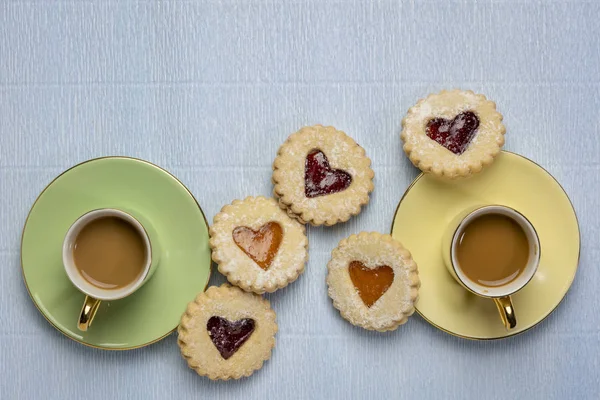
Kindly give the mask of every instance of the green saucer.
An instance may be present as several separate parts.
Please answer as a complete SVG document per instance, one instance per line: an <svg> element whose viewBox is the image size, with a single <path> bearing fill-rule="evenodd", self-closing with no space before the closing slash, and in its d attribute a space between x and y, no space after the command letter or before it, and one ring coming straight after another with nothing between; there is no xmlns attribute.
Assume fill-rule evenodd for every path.
<svg viewBox="0 0 600 400"><path fill-rule="evenodd" d="M211 271L208 225L200 206L184 185L168 172L146 161L122 157L108 157L88 161L71 168L55 179L40 195L31 209L23 231L21 250L21 262L25 284L36 307L53 326L70 338L85 345L105 349L123 350L146 346L167 336L176 328L188 302L206 288ZM91 327L87 332L79 331L76 324L85 296L76 289L68 279L62 264L62 242L69 227L77 218L88 211L100 208L122 208L136 211L150 221L159 239L161 250L160 262L154 275L143 287L125 299L102 302Z"/></svg>

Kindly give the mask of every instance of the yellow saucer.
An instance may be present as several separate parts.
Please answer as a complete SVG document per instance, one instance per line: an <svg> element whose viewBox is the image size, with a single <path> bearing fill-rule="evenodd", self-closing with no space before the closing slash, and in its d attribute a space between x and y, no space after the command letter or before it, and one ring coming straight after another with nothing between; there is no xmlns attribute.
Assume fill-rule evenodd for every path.
<svg viewBox="0 0 600 400"><path fill-rule="evenodd" d="M488 169L468 179L451 182L444 182L430 175L420 174L408 188L398 206L392 226L392 236L402 242L411 252L418 266L422 284L416 311L431 324L448 333L467 339L495 339L509 337L525 331L539 323L556 308L567 292L575 276L579 261L580 241L579 227L572 204L561 186L548 172L530 160L513 153L502 152ZM493 301L476 296L463 289L449 274L442 259L441 239L444 231L451 219L466 208L483 204L498 204L512 207L524 214L536 228L541 244L541 258L538 270L529 284L512 297L517 319L517 327L509 332L505 330Z"/></svg>

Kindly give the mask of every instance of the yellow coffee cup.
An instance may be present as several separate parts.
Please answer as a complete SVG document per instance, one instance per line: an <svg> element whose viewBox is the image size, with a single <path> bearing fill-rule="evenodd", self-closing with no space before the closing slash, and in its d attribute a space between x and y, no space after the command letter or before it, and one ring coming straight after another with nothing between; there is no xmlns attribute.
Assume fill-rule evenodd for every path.
<svg viewBox="0 0 600 400"><path fill-rule="evenodd" d="M484 205L467 209L455 216L447 228L442 240L442 255L447 269L454 279L467 290L475 295L493 300L497 306L502 322L507 330L515 328L517 324L517 318L511 296L526 286L535 274L539 265L541 251L539 238L534 227L526 217L513 208L500 205ZM528 258L516 277L512 277L504 283L490 286L468 276L462 268L456 253L467 227L474 221L482 217L492 215L507 217L519 226L527 239ZM486 268L486 263L482 262L480 268ZM498 243L499 247L503 243Z"/></svg>

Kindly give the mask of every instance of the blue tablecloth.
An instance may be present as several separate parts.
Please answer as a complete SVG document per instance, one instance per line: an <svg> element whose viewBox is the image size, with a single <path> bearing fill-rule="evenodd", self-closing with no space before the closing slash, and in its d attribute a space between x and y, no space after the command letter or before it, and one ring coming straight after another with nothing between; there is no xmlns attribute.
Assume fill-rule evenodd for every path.
<svg viewBox="0 0 600 400"><path fill-rule="evenodd" d="M520 399L598 399L600 365L600 161L600 3L585 0L527 1L495 0L433 1L249 0L149 1L5 0L0 3L0 335L0 399L60 399L84 397L91 399L303 398ZM116 353L86 348L61 335L44 320L29 299L21 278L19 249L22 226L35 197L62 170L88 158L109 155L127 155L147 159L175 173L194 193L209 219L234 198L271 194L271 163L280 144L303 124L329 123L351 134L368 152L377 176L371 203L360 216L333 228L309 228L310 261L301 280L270 296L280 327L272 359L250 379L216 384L194 374L180 357L175 335L144 349ZM395 333L379 334L356 329L339 317L326 294L326 264L339 239L366 229L388 232L398 200L417 172L402 153L399 135L401 117L412 104L428 93L451 87L473 89L494 98L505 117L508 148L540 163L561 182L574 204L581 226L582 243L580 267L572 288L559 308L536 328L520 336L497 342L469 342L440 332L416 316ZM215 272L210 284L220 284L225 279Z"/></svg>

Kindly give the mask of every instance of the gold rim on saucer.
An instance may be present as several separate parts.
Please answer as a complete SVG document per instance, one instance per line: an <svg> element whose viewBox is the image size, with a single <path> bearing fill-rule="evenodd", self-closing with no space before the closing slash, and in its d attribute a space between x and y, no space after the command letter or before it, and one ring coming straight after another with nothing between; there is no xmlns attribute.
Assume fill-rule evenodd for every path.
<svg viewBox="0 0 600 400"><path fill-rule="evenodd" d="M24 284L30 298L38 311L50 325L54 327L59 332L70 339L85 346L97 349L115 351L133 350L151 345L169 336L177 329L177 325L172 329L163 335L152 340L138 345L126 347L108 347L91 344L72 336L48 318L44 311L40 308L33 295L26 278L23 261L23 243L25 232L33 210L40 199L49 188L60 178L67 173L81 166L95 161L111 159L120 160L131 160L149 165L165 173L183 188L199 209L207 228L209 224L205 214L197 200L191 192L178 178L168 171L151 162L133 157L123 156L105 156L87 160L77 164L63 171L48 184L44 188L37 197L29 211L22 230L20 245L21 246L20 259L21 272ZM208 278L203 289L205 291L208 286L210 278L212 274L212 260L209 264ZM73 319L75 320L77 316L74 314Z"/></svg>
<svg viewBox="0 0 600 400"><path fill-rule="evenodd" d="M407 188L396 209L391 227L391 234L409 249L418 265L422 283L419 300L415 307L418 314L431 325L453 336L473 340L495 340L514 336L528 331L548 317L558 306L564 298L574 279L578 267L581 243L579 225L573 205L565 191L555 178L541 166L528 158L504 150L493 165L483 173L462 181L449 182L421 173ZM436 236L442 232L451 218L468 207L482 202L497 203L517 209L531 219L539 234L542 247L542 256L539 269L530 284L514 295L518 325L514 331L506 331L502 325L496 309L492 301L469 294L455 282L447 271L442 259L441 240L436 241ZM549 288L557 290L545 292L545 299L539 302L525 301ZM546 199L551 196L556 201L535 203L535 199L542 191ZM550 222L555 222L563 227L559 230L549 228ZM530 189L521 197L520 187ZM494 185L489 184L491 178Z"/></svg>

